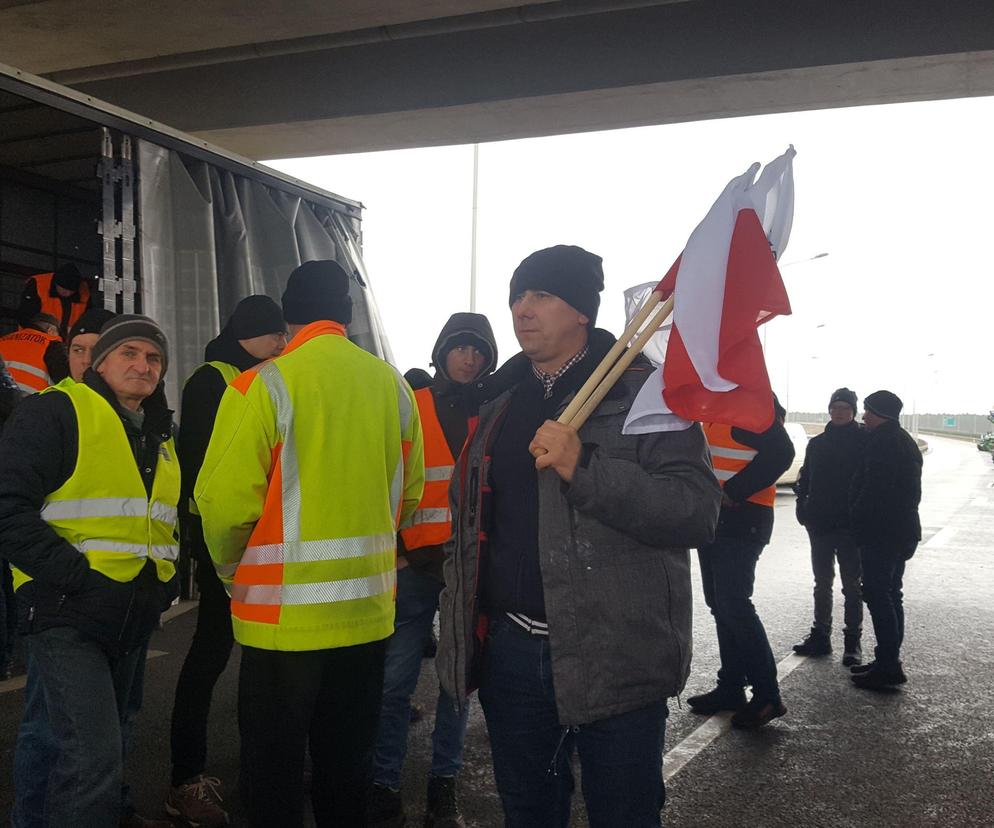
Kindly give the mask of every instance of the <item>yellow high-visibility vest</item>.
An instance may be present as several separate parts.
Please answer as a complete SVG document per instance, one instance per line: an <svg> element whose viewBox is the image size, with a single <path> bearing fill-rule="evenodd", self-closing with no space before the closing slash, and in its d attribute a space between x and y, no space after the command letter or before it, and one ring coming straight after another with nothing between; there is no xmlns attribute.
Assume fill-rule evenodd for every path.
<svg viewBox="0 0 994 828"><path fill-rule="evenodd" d="M300 329L282 355L242 373L227 388L217 415L212 437L195 489L206 542L220 577L230 591L234 638L244 645L271 650L304 651L357 645L386 638L393 632L396 577L396 533L399 523L414 511L422 493L424 478L422 433L412 391L395 369L348 341L343 325L321 320Z"/></svg>
<svg viewBox="0 0 994 828"><path fill-rule="evenodd" d="M136 578L148 559L154 560L159 580L166 583L174 576L178 545L175 535L180 484L180 468L172 438L160 445L151 497L148 496L120 416L105 398L85 384L67 379L41 393L65 393L72 403L78 423L78 457L73 473L59 489L47 495L40 515L56 532L88 559L91 568L116 581L126 583ZM13 567L15 589L31 579L24 573Z"/></svg>
<svg viewBox="0 0 994 828"><path fill-rule="evenodd" d="M220 373L226 385L229 385L242 371L232 364L218 360L213 360L206 362L200 366L191 374L187 381L198 371L205 365L210 366ZM199 516L199 511L194 498L192 496L188 499L187 508L189 514Z"/></svg>

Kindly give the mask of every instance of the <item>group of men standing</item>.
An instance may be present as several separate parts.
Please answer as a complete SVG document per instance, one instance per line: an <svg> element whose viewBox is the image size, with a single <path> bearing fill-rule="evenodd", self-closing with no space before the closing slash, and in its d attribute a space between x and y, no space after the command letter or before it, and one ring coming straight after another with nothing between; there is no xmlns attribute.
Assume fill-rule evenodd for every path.
<svg viewBox="0 0 994 828"><path fill-rule="evenodd" d="M652 365L638 357L579 430L555 421L615 342L595 324L604 282L600 256L562 244L527 256L511 277L508 306L521 351L497 370L497 346L487 317L458 312L447 321L431 353L436 377L415 391L395 369L349 342L351 277L335 261L306 262L291 273L279 304L257 295L241 301L184 387L178 446L161 385L170 354L164 333L146 316L119 316L83 326L68 340L81 346L78 372L21 403L0 439L0 544L13 565L21 628L28 644L27 706L17 745L15 826L150 826L131 809L122 776L131 723L141 704L143 667L150 634L177 593L177 537L196 563L201 602L196 631L177 686L172 723L172 778L165 809L189 825L214 826L228 822L207 764L207 726L212 692L236 640L241 644L238 713L242 760L240 787L253 826L301 826L310 755L310 797L317 825L391 827L406 824L400 782L413 694L437 610L441 626L436 664L440 680L424 823L431 828L462 828L456 792L470 693L478 688L506 824L512 828L567 826L574 783L570 760L577 753L591 826L658 827L665 796L661 767L668 698L681 693L690 671L692 599L689 548L698 548L707 602L717 623L722 660L716 691L689 700L696 711L734 708L739 727L758 727L784 713L770 646L750 600L757 558L771 535L774 483L793 455L779 408L767 433L757 434L716 424L645 434L623 434L623 422ZM887 632L879 628L878 664L891 666ZM880 571L892 587L897 563Z"/></svg>

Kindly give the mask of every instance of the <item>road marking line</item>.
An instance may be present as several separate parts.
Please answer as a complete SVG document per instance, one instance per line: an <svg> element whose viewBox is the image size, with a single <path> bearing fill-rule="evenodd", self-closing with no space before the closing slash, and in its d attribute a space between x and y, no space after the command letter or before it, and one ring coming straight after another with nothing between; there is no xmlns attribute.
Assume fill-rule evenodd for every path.
<svg viewBox="0 0 994 828"><path fill-rule="evenodd" d="M0 682L0 695L23 689L26 683L26 675L20 675L7 680ZM168 651L149 649L147 652L146 660L168 655Z"/></svg>
<svg viewBox="0 0 994 828"><path fill-rule="evenodd" d="M697 728L665 754L663 760L664 770L663 775L664 781L668 781L681 771L683 767L710 744L731 729L731 712L723 712L709 717ZM782 680L801 664L809 658L792 653L777 664L778 680Z"/></svg>
<svg viewBox="0 0 994 828"><path fill-rule="evenodd" d="M923 547L930 549L937 548L947 545L952 538L957 534L958 530L954 527L946 526L934 535Z"/></svg>

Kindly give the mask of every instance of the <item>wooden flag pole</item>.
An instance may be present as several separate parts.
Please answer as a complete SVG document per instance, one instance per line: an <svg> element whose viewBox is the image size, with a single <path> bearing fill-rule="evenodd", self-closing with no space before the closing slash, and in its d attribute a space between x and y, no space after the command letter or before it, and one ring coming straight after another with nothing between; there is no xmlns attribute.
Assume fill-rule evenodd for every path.
<svg viewBox="0 0 994 828"><path fill-rule="evenodd" d="M641 352L651 338L672 314L674 302L672 296L659 306L659 310L642 332L627 350L607 372L603 379L582 403L572 419L565 423L575 429L579 430L624 372Z"/></svg>
<svg viewBox="0 0 994 828"><path fill-rule="evenodd" d="M647 298L643 305L611 349L574 397L558 419L559 423L570 424L573 419L622 354L626 347L662 300L662 293L654 290Z"/></svg>

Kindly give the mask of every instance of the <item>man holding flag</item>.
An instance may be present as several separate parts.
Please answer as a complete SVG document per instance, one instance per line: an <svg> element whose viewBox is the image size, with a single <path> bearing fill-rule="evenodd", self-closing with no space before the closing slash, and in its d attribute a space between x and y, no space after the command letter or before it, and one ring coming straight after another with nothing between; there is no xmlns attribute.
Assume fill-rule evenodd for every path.
<svg viewBox="0 0 994 828"><path fill-rule="evenodd" d="M659 825L664 796L661 765L667 698L681 692L690 668L692 600L688 548L711 540L721 495L708 463L703 434L697 424L672 432L623 436L621 428L633 398L652 371L648 361L636 360L580 430L554 421L614 343L614 336L594 327L603 281L601 258L578 247L562 245L532 253L512 276L509 301L520 352L488 381L471 384L484 396L477 426L471 431L452 485L454 543L445 562L446 588L441 597L442 630L436 662L443 688L464 707L467 693L478 686L491 742L495 776L508 828L554 828L568 825L573 784L570 757L578 752L588 815L592 828L648 828Z"/></svg>

